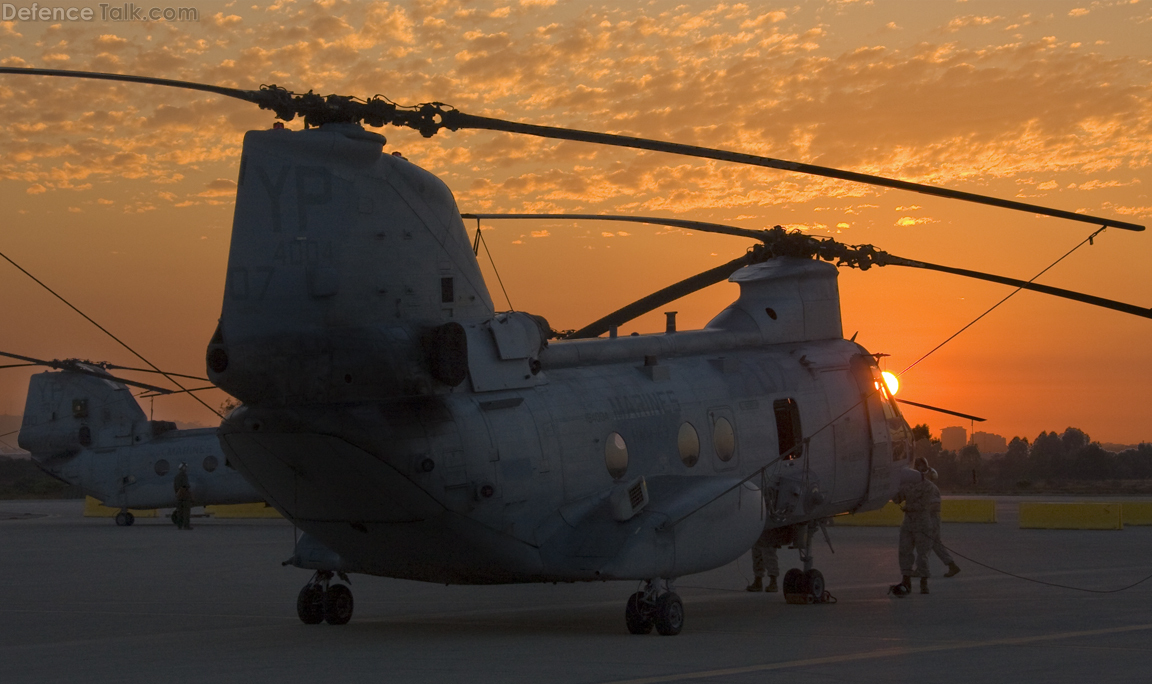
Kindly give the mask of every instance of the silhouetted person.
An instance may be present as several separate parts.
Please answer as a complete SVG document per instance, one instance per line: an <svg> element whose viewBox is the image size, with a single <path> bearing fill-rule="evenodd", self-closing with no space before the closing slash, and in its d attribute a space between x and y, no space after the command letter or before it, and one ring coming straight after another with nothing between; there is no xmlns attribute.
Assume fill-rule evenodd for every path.
<svg viewBox="0 0 1152 684"><path fill-rule="evenodd" d="M193 497L191 492L186 463L181 463L173 483L177 503L174 517L174 521L179 529L186 530L192 530L190 522Z"/></svg>

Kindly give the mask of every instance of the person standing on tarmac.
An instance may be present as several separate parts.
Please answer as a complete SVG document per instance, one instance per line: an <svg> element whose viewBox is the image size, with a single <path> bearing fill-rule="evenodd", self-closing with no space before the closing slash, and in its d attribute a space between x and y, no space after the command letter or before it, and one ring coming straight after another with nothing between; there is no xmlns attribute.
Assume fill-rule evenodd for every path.
<svg viewBox="0 0 1152 684"><path fill-rule="evenodd" d="M911 577L920 577L920 593L929 594L928 584L929 572L928 555L932 547L932 531L931 512L933 499L939 503L939 489L925 476L927 461L923 458L916 458L914 471L906 471L907 479L894 498L895 503L901 504L905 514L900 530L898 556L902 577L902 582L889 590L898 595L903 595L911 592Z"/></svg>
<svg viewBox="0 0 1152 684"><path fill-rule="evenodd" d="M181 463L173 483L177 503L174 515L174 521L180 530L192 530L190 522L192 503L192 497L186 463Z"/></svg>
<svg viewBox="0 0 1152 684"><path fill-rule="evenodd" d="M778 591L777 579L779 575L779 568L777 551L782 545L790 543L792 538L792 528L772 528L764 530L751 550L754 575L754 581L746 587L746 591L753 592L765 591L774 593ZM766 587L762 581L766 574L770 578Z"/></svg>
<svg viewBox="0 0 1152 684"><path fill-rule="evenodd" d="M930 514L931 518L932 540L932 550L942 563L948 566L948 570L943 576L947 578L957 575L961 570L941 541L941 505L938 487L935 493L935 497L931 504ZM939 478L938 472L933 468L929 467L925 460L924 465L927 471L922 471L929 481L935 484Z"/></svg>

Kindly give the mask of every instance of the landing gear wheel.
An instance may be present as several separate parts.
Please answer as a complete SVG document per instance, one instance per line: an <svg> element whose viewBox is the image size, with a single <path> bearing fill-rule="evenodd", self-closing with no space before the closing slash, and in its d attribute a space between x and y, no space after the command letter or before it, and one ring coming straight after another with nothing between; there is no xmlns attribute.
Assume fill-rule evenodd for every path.
<svg viewBox="0 0 1152 684"><path fill-rule="evenodd" d="M815 569L811 569L803 573L803 578L807 586L807 592L811 598L811 602L819 603L823 601L823 597L825 593L825 583L821 572Z"/></svg>
<svg viewBox="0 0 1152 684"><path fill-rule="evenodd" d="M298 616L304 624L318 624L325 619L325 592L321 584L315 583L309 583L303 587L298 596L297 605Z"/></svg>
<svg viewBox="0 0 1152 684"><path fill-rule="evenodd" d="M125 510L117 513L115 517L115 521L118 526L131 526L134 522L134 515L130 512Z"/></svg>
<svg viewBox="0 0 1152 684"><path fill-rule="evenodd" d="M808 593L807 579L804 572L797 568L793 568L788 570L783 579L783 584L782 588L786 602L793 604L808 603Z"/></svg>
<svg viewBox="0 0 1152 684"><path fill-rule="evenodd" d="M656 602L655 611L655 626L659 634L666 636L676 635L680 633L684 623L684 612L682 602L679 596L672 591L659 597Z"/></svg>
<svg viewBox="0 0 1152 684"><path fill-rule="evenodd" d="M628 630L631 634L647 634L651 632L654 624L654 619L650 613L650 610L643 604L644 592L637 592L629 597L626 606L625 617Z"/></svg>
<svg viewBox="0 0 1152 684"><path fill-rule="evenodd" d="M353 613L353 598L352 593L346 585L338 584L332 584L323 595L323 608L324 620L331 625L342 625L348 623Z"/></svg>

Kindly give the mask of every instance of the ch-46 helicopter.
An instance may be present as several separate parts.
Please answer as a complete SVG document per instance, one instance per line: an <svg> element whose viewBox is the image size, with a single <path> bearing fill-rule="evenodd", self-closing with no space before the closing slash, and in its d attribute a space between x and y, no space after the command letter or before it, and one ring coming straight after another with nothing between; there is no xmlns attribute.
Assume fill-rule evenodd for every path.
<svg viewBox="0 0 1152 684"><path fill-rule="evenodd" d="M814 534L831 515L878 508L891 498L910 464L910 431L871 353L842 333L836 266L900 265L949 271L1071 298L1147 317L1150 310L1019 280L953 269L795 234L692 223L693 228L740 235L758 242L744 257L663 290L578 331L559 337L541 317L518 311L496 313L452 193L435 175L384 151L385 139L361 124L411 126L428 138L441 129L481 128L675 153L834 177L1132 230L1139 225L847 171L658 141L516 123L466 114L437 103L402 108L387 100L294 94L272 85L253 91L136 76L2 68L0 72L107 79L197 89L254 102L287 121L302 115L306 128L250 131L244 137L222 313L206 353L209 379L244 403L219 425L218 439L229 460L267 500L303 531L289 564L316 571L296 599L303 622L342 624L352 616L352 593L333 576L359 573L444 583L505 583L634 580L641 583L624 608L629 632L677 634L684 624L684 608L672 585L674 578L727 564L746 552L767 527L792 530L804 566L787 572L782 587L790 602L819 602L825 589L811 551ZM615 337L616 325L725 277L740 285L740 296L700 330L677 330L671 318L664 334Z"/></svg>
<svg viewBox="0 0 1152 684"><path fill-rule="evenodd" d="M174 422L149 420L128 387L135 386L159 394L170 394L171 390L114 376L107 371L114 365L73 360L51 361L1 352L5 356L25 362L19 365L42 365L59 371L39 373L31 377L18 443L44 472L79 488L107 506L120 509L115 518L116 525L131 526L135 519L129 509L173 508L176 504L173 482L180 464L186 464L191 493L196 505L238 504L264 501L251 485L227 462L213 428L178 429Z"/></svg>

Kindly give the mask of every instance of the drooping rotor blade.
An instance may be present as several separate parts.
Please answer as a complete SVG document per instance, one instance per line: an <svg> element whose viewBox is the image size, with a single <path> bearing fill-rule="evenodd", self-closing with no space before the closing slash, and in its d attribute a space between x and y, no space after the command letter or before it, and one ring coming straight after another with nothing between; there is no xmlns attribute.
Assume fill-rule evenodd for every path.
<svg viewBox="0 0 1152 684"><path fill-rule="evenodd" d="M595 338L626 322L634 319L657 308L704 288L727 279L734 272L751 263L750 253L736 259L683 280L651 294L597 320L582 328L564 336L564 339L578 339Z"/></svg>
<svg viewBox="0 0 1152 684"><path fill-rule="evenodd" d="M173 394L190 393L218 389L214 384L210 386L180 390L169 392ZM137 398L149 398L161 395L153 393L153 394L144 393L144 394L137 395Z"/></svg>
<svg viewBox="0 0 1152 684"><path fill-rule="evenodd" d="M9 74L32 75L62 77L113 81L156 85L209 92L252 102L257 102L252 95L259 91L253 91L178 80L142 76L71 70L33 68L19 67L0 67L0 74Z"/></svg>
<svg viewBox="0 0 1152 684"><path fill-rule="evenodd" d="M151 369L128 367L118 365L109 363L100 364L106 369L121 370L126 370L136 372L155 373L175 377L200 380L206 382L212 382L208 379L203 377L176 373L159 371Z"/></svg>
<svg viewBox="0 0 1152 684"><path fill-rule="evenodd" d="M365 103L350 97L334 95L323 96L310 92L300 95L274 85L264 85L258 90L248 90L177 80L130 75L70 70L11 67L0 67L0 74L30 75L90 79L155 85L214 93L257 104L260 108L274 111L278 119L289 121L300 115L307 126L317 126L327 123L340 123L361 122L378 127L391 123L395 125L407 125L406 120L418 115L413 111L406 110L383 98L375 97Z"/></svg>
<svg viewBox="0 0 1152 684"><path fill-rule="evenodd" d="M416 129L425 137L431 137L441 130L481 129L662 152L776 169L908 191L1133 231L1144 231L1142 225L966 192L868 174L762 156L629 136L523 123L467 114L443 103L435 102L405 107L378 96L362 102L348 96L307 94L298 95L274 85L261 87L259 91L235 89L183 81L126 75L64 70L9 67L0 67L0 73L98 79L149 84L211 92L248 101L275 112L279 118L290 121L298 115L303 117L306 126L328 123L363 123L377 127L388 124Z"/></svg>
<svg viewBox="0 0 1152 684"><path fill-rule="evenodd" d="M638 316L723 279L721 270L739 262L728 274L742 266L760 262L776 256L788 256L835 261L837 266L848 266L865 270L875 266L895 265L935 270L1035 291L1146 318L1152 318L1151 309L1037 283L964 269L943 266L896 256L869 245L845 245L831 238L819 238L777 227L761 231L734 228L732 234L756 238L762 242L740 259L685 280L635 302L567 336L571 339L597 336ZM630 221L657 224L668 220L655 217L630 217ZM591 219L601 218L596 215L587 215Z"/></svg>
<svg viewBox="0 0 1152 684"><path fill-rule="evenodd" d="M763 241L769 237L768 231L746 229L722 224L689 220L657 217L599 214L567 213L464 213L460 216L465 219L491 219L534 220L559 218L577 220L599 220L660 225L749 238Z"/></svg>
<svg viewBox="0 0 1152 684"><path fill-rule="evenodd" d="M1017 279L965 269L951 267L897 257L893 255L886 255L884 265L897 265L938 271L1011 286L1064 298L1146 318L1152 318L1152 308L1147 308L1068 290Z"/></svg>
<svg viewBox="0 0 1152 684"><path fill-rule="evenodd" d="M977 422L983 422L987 419L979 417L929 405L902 399L896 399L897 402L925 409L968 419Z"/></svg>
<svg viewBox="0 0 1152 684"><path fill-rule="evenodd" d="M1103 226L1109 226L1135 231L1146 230L1141 225L988 196L868 174L809 164L697 146L605 133L521 123L467 114L454 109L445 109L438 103L431 103L437 110L438 122L433 126L450 130L471 129L493 130L547 138L568 140L647 150L777 169L915 192L929 195L1061 218ZM426 136L431 137L425 131L430 125L419 130Z"/></svg>
<svg viewBox="0 0 1152 684"><path fill-rule="evenodd" d="M167 389L135 381L123 379L104 372L91 370L83 364L90 363L74 359L58 360L44 360L0 351L0 356L8 357L28 362L30 363L20 365L37 365L94 377L118 383L137 387L161 394L170 394L174 391ZM99 366L93 362L93 366Z"/></svg>

